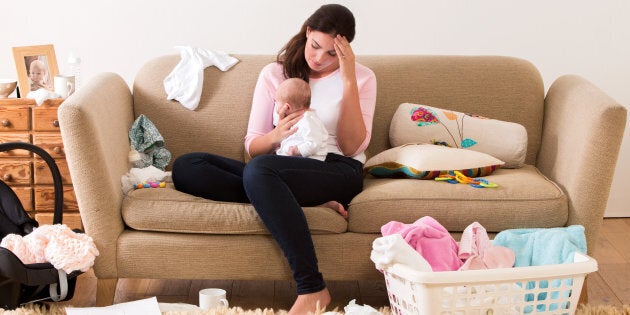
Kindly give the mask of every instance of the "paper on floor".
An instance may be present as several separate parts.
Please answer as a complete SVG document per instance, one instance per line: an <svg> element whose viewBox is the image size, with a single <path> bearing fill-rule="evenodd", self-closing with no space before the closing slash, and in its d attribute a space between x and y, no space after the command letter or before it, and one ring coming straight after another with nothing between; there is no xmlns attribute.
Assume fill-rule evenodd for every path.
<svg viewBox="0 0 630 315"><path fill-rule="evenodd" d="M145 299L136 301L121 303L109 306L103 307L74 308L66 307L66 315L121 315L132 314L155 315L162 315L156 297L152 297Z"/></svg>

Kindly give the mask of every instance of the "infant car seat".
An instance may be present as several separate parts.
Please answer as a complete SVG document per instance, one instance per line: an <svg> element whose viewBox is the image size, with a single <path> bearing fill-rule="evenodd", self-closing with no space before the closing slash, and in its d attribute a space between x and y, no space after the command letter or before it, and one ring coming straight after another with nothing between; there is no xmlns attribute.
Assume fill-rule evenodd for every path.
<svg viewBox="0 0 630 315"><path fill-rule="evenodd" d="M63 270L57 270L51 263L44 263L24 264L13 252L0 246L0 308L9 309L14 309L23 304L48 300L57 301L64 301L73 298L76 279L82 272L77 270L67 275ZM34 228L38 226L38 222L31 218L25 210L14 192L7 184L0 180L0 239L12 233L24 236L32 232ZM63 191L60 172L53 158L43 149L32 144L20 142L0 143L0 152L18 149L23 149L38 154L47 164L52 173L54 189L54 209L53 224L62 224Z"/></svg>

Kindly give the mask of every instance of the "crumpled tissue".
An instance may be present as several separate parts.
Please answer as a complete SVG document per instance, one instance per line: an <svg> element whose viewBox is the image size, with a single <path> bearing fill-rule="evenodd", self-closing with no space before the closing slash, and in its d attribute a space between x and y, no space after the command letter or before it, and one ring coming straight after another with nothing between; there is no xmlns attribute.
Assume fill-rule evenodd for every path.
<svg viewBox="0 0 630 315"><path fill-rule="evenodd" d="M59 98L61 98L61 95L45 89L46 88L41 88L35 91L32 91L27 94L27 98L31 98L35 100L38 106L43 104L44 101L48 99Z"/></svg>
<svg viewBox="0 0 630 315"><path fill-rule="evenodd" d="M349 302L344 308L345 315L384 315L382 313L372 307L368 305L362 305L356 304L356 300L354 299ZM321 315L339 315L342 313L332 311L330 312L326 312Z"/></svg>

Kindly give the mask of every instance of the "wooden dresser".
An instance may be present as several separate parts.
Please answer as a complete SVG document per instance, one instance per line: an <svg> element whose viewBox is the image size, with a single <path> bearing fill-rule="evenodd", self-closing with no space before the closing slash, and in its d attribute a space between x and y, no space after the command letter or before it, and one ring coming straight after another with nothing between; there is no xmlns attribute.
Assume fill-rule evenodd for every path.
<svg viewBox="0 0 630 315"><path fill-rule="evenodd" d="M0 143L18 141L31 143L40 147L46 151L54 158L62 176L64 191L64 206L63 223L72 228L82 228L79 212L66 160L57 117L57 110L63 99L55 99L47 100L39 107L33 99L24 99L8 98L0 100ZM53 219L54 201L54 192L51 173L45 162L36 155L25 150L16 150L9 152L0 152L0 179L13 188L25 209L41 224L51 224Z"/></svg>

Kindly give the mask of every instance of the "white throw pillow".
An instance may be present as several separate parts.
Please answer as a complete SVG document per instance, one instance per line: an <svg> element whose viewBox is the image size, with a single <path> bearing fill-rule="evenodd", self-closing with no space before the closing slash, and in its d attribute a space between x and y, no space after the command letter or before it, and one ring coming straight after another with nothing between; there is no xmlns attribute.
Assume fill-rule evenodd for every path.
<svg viewBox="0 0 630 315"><path fill-rule="evenodd" d="M386 150L368 159L364 166L364 170L368 173L376 177L397 177L421 179L432 179L443 173L450 171L459 171L469 177L476 177L485 176L504 165L504 162L485 153L462 149L452 148L440 145L424 144L407 144Z"/></svg>
<svg viewBox="0 0 630 315"><path fill-rule="evenodd" d="M521 125L516 123L497 120L429 106L409 103L404 103L399 106L392 119L389 136L391 146L399 146L406 143L423 143L440 144L455 148L466 149L489 154L505 162L504 168L518 168L523 166L526 157L527 147L527 130Z"/></svg>

